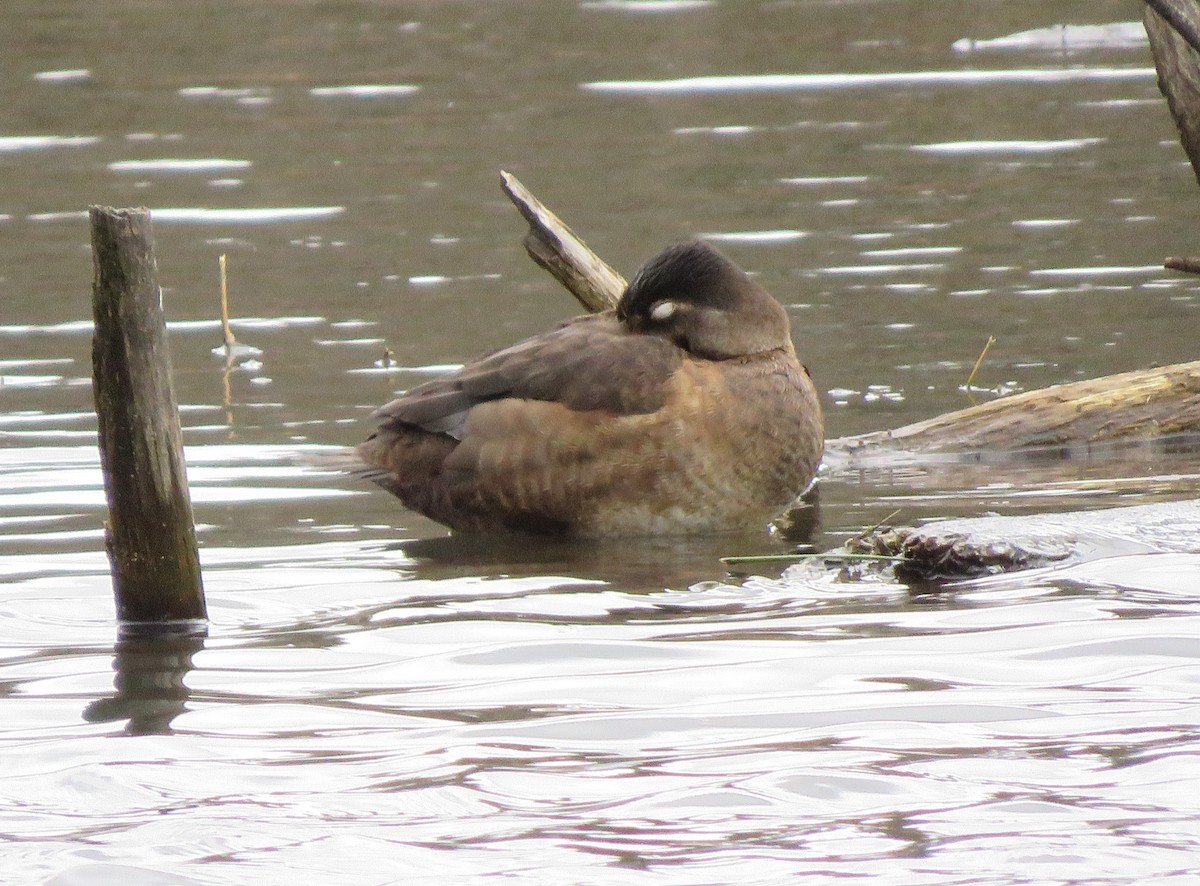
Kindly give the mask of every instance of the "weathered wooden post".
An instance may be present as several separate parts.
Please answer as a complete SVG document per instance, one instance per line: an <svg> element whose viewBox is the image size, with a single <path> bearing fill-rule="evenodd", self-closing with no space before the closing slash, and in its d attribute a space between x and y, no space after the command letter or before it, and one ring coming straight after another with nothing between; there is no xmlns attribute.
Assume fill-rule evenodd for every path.
<svg viewBox="0 0 1200 886"><path fill-rule="evenodd" d="M111 566L118 619L125 622L155 622L206 619L206 611L176 405L153 244L149 209L89 208L94 265L93 304L95 327L93 342L93 385L99 428L99 446L109 512L106 541Z"/></svg>

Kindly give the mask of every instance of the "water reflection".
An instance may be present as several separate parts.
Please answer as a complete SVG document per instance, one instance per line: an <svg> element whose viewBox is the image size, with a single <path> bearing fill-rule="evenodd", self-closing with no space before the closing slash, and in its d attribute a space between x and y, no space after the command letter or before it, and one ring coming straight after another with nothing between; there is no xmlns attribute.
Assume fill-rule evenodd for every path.
<svg viewBox="0 0 1200 886"><path fill-rule="evenodd" d="M1048 27L1031 29L999 37L982 39L963 38L954 42L951 48L956 52L962 53L1004 50L1010 51L1035 50L1066 54L1097 48L1121 49L1142 47L1148 44L1146 33L1140 22L1116 22L1107 24L1058 24Z"/></svg>
<svg viewBox="0 0 1200 886"><path fill-rule="evenodd" d="M1077 81L1103 81L1153 78L1155 74L1154 68L1091 68L1082 66L1066 68L926 71L828 74L787 74L710 76L650 81L597 81L583 84L584 89L600 92L642 94L716 93L861 88L932 85L973 85L1011 83L1047 84Z"/></svg>
<svg viewBox="0 0 1200 886"><path fill-rule="evenodd" d="M804 505L799 505L779 520L775 534L762 529L745 532L695 536L598 540L572 540L532 538L525 536L496 536L444 535L397 543L396 548L414 561L415 575L437 579L501 571L509 575L568 575L603 583L632 592L656 592L667 588L682 589L723 574L720 557L787 553L808 546L820 521L816 494Z"/></svg>
<svg viewBox="0 0 1200 886"><path fill-rule="evenodd" d="M171 734L173 720L185 711L191 694L185 679L193 667L193 656L204 648L207 631L205 624L188 623L175 626L123 624L114 649L113 665L115 694L88 703L82 714L84 720L91 723L125 722L125 735Z"/></svg>

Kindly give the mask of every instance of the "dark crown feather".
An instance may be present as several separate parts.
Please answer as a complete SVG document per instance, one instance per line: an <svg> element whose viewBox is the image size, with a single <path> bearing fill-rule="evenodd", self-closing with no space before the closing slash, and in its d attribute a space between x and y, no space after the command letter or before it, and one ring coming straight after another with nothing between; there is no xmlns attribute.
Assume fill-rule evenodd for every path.
<svg viewBox="0 0 1200 886"><path fill-rule="evenodd" d="M667 299L679 299L701 304L715 304L721 301L722 294L746 279L745 274L723 255L704 242L697 240L666 247L642 266L628 285L619 302L617 312L621 319L646 309L655 302Z"/></svg>

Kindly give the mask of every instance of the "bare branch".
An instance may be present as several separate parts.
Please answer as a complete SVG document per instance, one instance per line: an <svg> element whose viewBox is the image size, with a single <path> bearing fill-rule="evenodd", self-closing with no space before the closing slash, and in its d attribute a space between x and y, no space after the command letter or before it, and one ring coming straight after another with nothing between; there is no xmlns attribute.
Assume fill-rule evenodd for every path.
<svg viewBox="0 0 1200 886"><path fill-rule="evenodd" d="M589 312L598 313L615 307L626 286L624 278L600 258L551 211L540 202L516 177L501 170L502 188L531 227L522 242L532 259L556 278Z"/></svg>
<svg viewBox="0 0 1200 886"><path fill-rule="evenodd" d="M1189 45L1194 50L1200 54L1200 31L1179 7L1169 0L1143 0L1146 4L1175 30Z"/></svg>

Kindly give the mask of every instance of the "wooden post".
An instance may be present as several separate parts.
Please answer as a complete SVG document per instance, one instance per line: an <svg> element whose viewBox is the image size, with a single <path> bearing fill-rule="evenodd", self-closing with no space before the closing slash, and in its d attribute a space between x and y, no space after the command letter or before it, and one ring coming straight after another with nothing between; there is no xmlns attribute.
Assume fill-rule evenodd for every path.
<svg viewBox="0 0 1200 886"><path fill-rule="evenodd" d="M99 428L99 446L109 511L106 541L112 572L118 619L128 622L154 622L205 619L206 612L167 344L148 209L89 208L94 263L93 304L95 327L93 342L93 384Z"/></svg>

